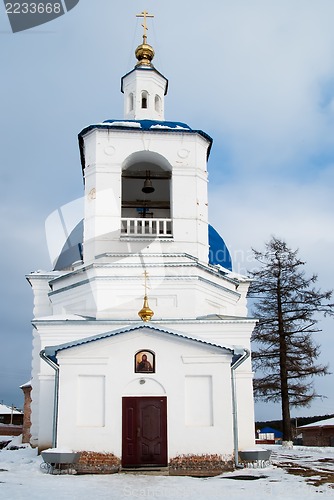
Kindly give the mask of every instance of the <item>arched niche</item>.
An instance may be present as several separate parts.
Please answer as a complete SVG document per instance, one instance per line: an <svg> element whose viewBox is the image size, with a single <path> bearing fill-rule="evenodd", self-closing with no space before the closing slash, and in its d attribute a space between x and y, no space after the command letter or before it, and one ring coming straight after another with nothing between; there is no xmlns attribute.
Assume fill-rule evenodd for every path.
<svg viewBox="0 0 334 500"><path fill-rule="evenodd" d="M146 151L141 151L131 155L123 162L122 169L122 218L155 219L171 219L171 165L163 156L157 153ZM148 192L144 190L144 185L153 187Z"/></svg>
<svg viewBox="0 0 334 500"><path fill-rule="evenodd" d="M134 107L134 97L133 93L130 93L128 97L128 112L129 112L133 111Z"/></svg>
<svg viewBox="0 0 334 500"><path fill-rule="evenodd" d="M155 97L155 110L157 113L161 113L162 107L162 102L160 96L156 94Z"/></svg>
<svg viewBox="0 0 334 500"><path fill-rule="evenodd" d="M129 382L123 389L122 394L124 396L141 396L148 395L153 396L151 395L161 396L166 394L166 391L163 385L155 379L144 376L138 377Z"/></svg>

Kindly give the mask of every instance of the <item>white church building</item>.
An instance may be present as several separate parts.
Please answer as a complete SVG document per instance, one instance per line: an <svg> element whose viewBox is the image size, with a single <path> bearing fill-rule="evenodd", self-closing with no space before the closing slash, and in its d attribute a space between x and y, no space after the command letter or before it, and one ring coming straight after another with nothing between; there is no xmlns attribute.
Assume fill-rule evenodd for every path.
<svg viewBox="0 0 334 500"><path fill-rule="evenodd" d="M254 447L254 423L250 337L256 321L247 316L247 294L249 279L232 272L231 259L223 240L208 222L207 166L212 140L204 131L192 129L184 123L164 121L164 102L169 81L153 66L154 49L147 43L145 30L142 44L136 50L136 67L122 78L121 87L124 97L124 119L106 121L88 126L79 133L79 142L84 182L84 215L69 236L51 272L37 271L27 276L34 293L31 429L31 444L42 450L53 447L112 454L119 459L122 467L166 467L175 457L218 455L227 460L237 459L238 451Z"/></svg>

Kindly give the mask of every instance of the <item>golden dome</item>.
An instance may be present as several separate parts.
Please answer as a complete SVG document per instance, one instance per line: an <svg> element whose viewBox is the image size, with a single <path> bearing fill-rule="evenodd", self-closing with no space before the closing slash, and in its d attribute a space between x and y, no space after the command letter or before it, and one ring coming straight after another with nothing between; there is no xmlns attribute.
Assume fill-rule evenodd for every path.
<svg viewBox="0 0 334 500"><path fill-rule="evenodd" d="M138 46L135 52L135 55L138 61L139 62L135 65L137 66L141 65L152 66L151 62L154 57L155 53L154 50L149 44L145 43L146 41L144 36L144 43Z"/></svg>
<svg viewBox="0 0 334 500"><path fill-rule="evenodd" d="M138 313L139 317L143 320L141 321L147 322L151 320L154 314L154 313L150 308L148 304L148 299L146 294L144 297L144 302L143 307Z"/></svg>

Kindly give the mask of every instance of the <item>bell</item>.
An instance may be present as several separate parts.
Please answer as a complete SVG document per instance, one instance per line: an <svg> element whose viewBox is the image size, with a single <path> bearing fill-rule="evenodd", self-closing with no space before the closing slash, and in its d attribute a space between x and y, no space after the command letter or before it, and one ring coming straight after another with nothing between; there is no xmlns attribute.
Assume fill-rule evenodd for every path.
<svg viewBox="0 0 334 500"><path fill-rule="evenodd" d="M142 192L147 193L152 193L156 190L155 189L152 184L152 182L150 178L150 171L146 171L146 178L144 182L143 189L142 187Z"/></svg>

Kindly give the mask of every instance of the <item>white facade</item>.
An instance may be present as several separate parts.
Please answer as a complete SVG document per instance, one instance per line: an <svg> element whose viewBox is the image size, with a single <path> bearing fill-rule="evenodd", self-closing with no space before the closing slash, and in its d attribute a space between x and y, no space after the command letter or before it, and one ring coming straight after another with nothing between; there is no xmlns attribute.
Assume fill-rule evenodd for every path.
<svg viewBox="0 0 334 500"><path fill-rule="evenodd" d="M164 97L167 87L166 79L149 64L142 65L140 60L135 69L124 77L122 83L125 105L125 120L110 121L87 127L79 135L85 190L82 250L82 260L59 263L54 271L32 273L28 277L34 292L34 331L32 381L32 444L42 449L55 445L81 451L106 451L124 459L124 403L139 404L146 398L167 403L166 433L167 462L178 454L217 454L233 458L237 444L241 450L254 445L254 424L251 368L249 355L251 334L255 321L247 317L246 297L249 280L209 262L209 250L218 251L210 245L208 233L207 160L212 141L204 132L191 130L186 124L163 121ZM155 370L144 374L136 371L134 361L137 352L146 350L154 354ZM149 305L155 314L149 323L139 322L138 311L142 308L144 292L144 270L148 273ZM232 388L232 374L235 370L235 395ZM143 193L142 186L154 186L149 192ZM59 381L58 401L54 395Z"/></svg>
<svg viewBox="0 0 334 500"><path fill-rule="evenodd" d="M122 92L124 92L124 117L127 119L141 120L145 119L156 120L164 120L164 97L167 91L167 80L158 72L150 67L141 66L122 78Z"/></svg>

